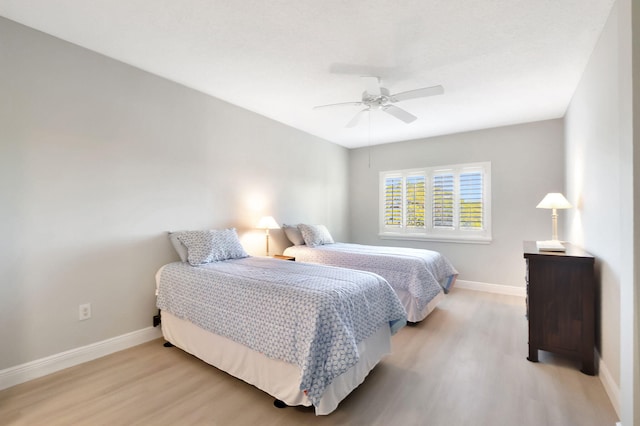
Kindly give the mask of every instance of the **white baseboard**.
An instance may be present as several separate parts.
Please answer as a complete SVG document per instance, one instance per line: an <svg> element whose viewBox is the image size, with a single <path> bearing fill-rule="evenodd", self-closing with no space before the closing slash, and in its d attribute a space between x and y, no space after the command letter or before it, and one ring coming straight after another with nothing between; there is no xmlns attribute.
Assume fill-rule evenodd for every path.
<svg viewBox="0 0 640 426"><path fill-rule="evenodd" d="M519 287L486 283L480 282L462 280L458 279L455 283L455 287L459 288L492 293L524 297L526 296L526 289L523 287Z"/></svg>
<svg viewBox="0 0 640 426"><path fill-rule="evenodd" d="M0 390L22 383L86 362L153 340L162 336L160 327L150 327L102 341L60 353L13 367L8 368L0 371Z"/></svg>
<svg viewBox="0 0 640 426"><path fill-rule="evenodd" d="M598 352L597 354L598 360L598 376L613 406L618 418L620 418L620 391L619 387L616 383L606 365L602 360Z"/></svg>

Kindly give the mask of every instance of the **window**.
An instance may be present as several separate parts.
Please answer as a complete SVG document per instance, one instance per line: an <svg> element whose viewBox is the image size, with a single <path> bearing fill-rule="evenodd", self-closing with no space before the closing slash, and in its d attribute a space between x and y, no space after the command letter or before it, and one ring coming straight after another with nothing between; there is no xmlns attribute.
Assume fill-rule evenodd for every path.
<svg viewBox="0 0 640 426"><path fill-rule="evenodd" d="M490 170L491 166L489 162L384 172L380 173L381 204L380 221L380 235L384 238L399 238L422 239L470 242L487 242L491 240Z"/></svg>

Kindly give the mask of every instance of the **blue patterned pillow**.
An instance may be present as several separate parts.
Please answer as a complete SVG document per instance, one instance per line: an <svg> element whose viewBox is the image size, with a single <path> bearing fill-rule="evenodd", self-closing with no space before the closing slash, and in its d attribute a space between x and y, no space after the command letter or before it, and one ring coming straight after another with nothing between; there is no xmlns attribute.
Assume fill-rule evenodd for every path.
<svg viewBox="0 0 640 426"><path fill-rule="evenodd" d="M248 256L241 244L234 228L222 230L194 231L185 231L180 233L177 237L187 248L187 261L193 266L230 259L243 258Z"/></svg>
<svg viewBox="0 0 640 426"><path fill-rule="evenodd" d="M315 246L335 243L327 228L323 225L313 225L299 224L298 227L307 246L313 247Z"/></svg>

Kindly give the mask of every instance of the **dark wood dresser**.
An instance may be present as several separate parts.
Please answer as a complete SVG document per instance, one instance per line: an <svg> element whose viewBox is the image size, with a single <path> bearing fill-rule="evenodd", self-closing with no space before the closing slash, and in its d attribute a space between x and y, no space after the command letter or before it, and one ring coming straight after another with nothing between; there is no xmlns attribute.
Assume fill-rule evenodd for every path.
<svg viewBox="0 0 640 426"><path fill-rule="evenodd" d="M526 276L527 284L527 308L529 335L529 361L538 362L538 349L579 358L582 362L581 372L590 375L595 375L594 354L595 326L595 302L594 257L569 243L565 243L566 252L550 252L538 251L535 241L524 241L524 256L527 266Z"/></svg>

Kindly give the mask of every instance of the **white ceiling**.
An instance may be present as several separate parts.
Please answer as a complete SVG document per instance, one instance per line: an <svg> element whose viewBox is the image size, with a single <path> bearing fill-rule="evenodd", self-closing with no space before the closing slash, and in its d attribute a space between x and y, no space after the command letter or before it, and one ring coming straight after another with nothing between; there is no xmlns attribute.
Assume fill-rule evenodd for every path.
<svg viewBox="0 0 640 426"><path fill-rule="evenodd" d="M343 146L350 148L533 121L562 117L615 0L168 0L0 0L0 15L216 97ZM378 75L392 93L441 84L445 95L404 101L397 105L419 117L408 125L378 110L354 128L343 127L361 108L351 106L313 110L316 105L360 100L366 81L360 74Z"/></svg>

